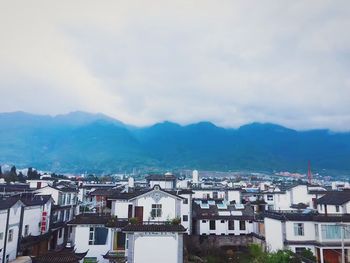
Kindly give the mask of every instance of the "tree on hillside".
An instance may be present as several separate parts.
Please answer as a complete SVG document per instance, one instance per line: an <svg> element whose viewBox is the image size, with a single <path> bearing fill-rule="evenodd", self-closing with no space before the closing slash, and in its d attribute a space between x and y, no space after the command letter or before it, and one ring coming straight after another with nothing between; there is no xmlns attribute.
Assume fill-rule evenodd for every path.
<svg viewBox="0 0 350 263"><path fill-rule="evenodd" d="M40 174L35 170L31 167L28 168L27 178L30 180L36 179L40 179Z"/></svg>

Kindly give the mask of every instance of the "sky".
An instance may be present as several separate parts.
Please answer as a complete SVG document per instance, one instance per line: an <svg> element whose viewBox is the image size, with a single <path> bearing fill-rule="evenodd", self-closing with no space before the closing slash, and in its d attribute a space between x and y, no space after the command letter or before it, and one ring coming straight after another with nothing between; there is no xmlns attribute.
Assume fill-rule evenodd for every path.
<svg viewBox="0 0 350 263"><path fill-rule="evenodd" d="M93 1L50 0L36 1L0 0L0 112L25 111L30 113L55 115L74 111L101 112L129 124L143 126L167 120L185 124L201 121L210 121L220 126L235 127L252 122L270 122L301 130L320 128L327 128L337 131L350 131L350 0L277 0L235 1L207 0Z"/></svg>

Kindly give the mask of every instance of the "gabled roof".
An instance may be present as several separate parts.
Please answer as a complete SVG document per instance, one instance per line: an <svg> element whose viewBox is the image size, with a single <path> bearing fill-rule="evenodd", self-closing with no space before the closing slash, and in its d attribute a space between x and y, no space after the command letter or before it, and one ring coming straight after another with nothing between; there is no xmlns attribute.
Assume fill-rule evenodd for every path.
<svg viewBox="0 0 350 263"><path fill-rule="evenodd" d="M110 188L98 188L92 191L87 195L92 196L114 196L112 195L116 194L120 193L120 189L113 189L112 187Z"/></svg>
<svg viewBox="0 0 350 263"><path fill-rule="evenodd" d="M50 200L54 201L53 200L51 196L52 195L34 195L30 193L25 193L27 194L21 194L17 196L21 199L20 200L26 205L24 206L33 206L44 205Z"/></svg>
<svg viewBox="0 0 350 263"><path fill-rule="evenodd" d="M177 194L181 194L181 190L180 189L178 193L176 190L172 191L169 191L161 189L159 185L155 185L152 189L145 189L139 190L132 192L120 192L115 193L108 198L110 200L132 200L136 198L140 197L153 191L159 191L167 195L175 197L179 199L185 199ZM183 192L186 193L187 193L187 191Z"/></svg>
<svg viewBox="0 0 350 263"><path fill-rule="evenodd" d="M36 256L38 257L32 257L32 262L35 263L78 263L87 255L87 251L84 253L78 253L74 252L74 250L67 249L63 249L59 251L52 251L42 255Z"/></svg>
<svg viewBox="0 0 350 263"><path fill-rule="evenodd" d="M114 227L118 228L126 226L129 222L126 220L120 220L116 218L114 218L109 215L88 214L81 214L76 216L76 218L68 222L68 225L104 225L107 227Z"/></svg>
<svg viewBox="0 0 350 263"><path fill-rule="evenodd" d="M11 208L13 206L18 202L23 205L23 204L18 197L7 197L3 198L0 198L0 210L3 210Z"/></svg>
<svg viewBox="0 0 350 263"><path fill-rule="evenodd" d="M350 201L350 191L346 190L344 191L338 191L328 192L322 197L316 200L318 204L333 205L342 205Z"/></svg>
<svg viewBox="0 0 350 263"><path fill-rule="evenodd" d="M185 232L186 230L182 225L172 224L129 224L123 228L122 231L125 232Z"/></svg>
<svg viewBox="0 0 350 263"><path fill-rule="evenodd" d="M177 177L171 174L162 175L156 174L152 174L147 176L144 178L148 181L173 181L177 179Z"/></svg>
<svg viewBox="0 0 350 263"><path fill-rule="evenodd" d="M53 185L48 185L46 186L36 190L36 192L40 192L41 189L50 188L58 191L65 192L77 192L79 191L75 188L63 186L58 187Z"/></svg>
<svg viewBox="0 0 350 263"><path fill-rule="evenodd" d="M130 200L135 199L144 195L149 194L152 192L156 192L158 191L164 193L166 195L174 197L178 199L186 199L178 195L173 191L168 191L161 189L162 188L158 185L154 185L153 189L151 189L141 194L130 199Z"/></svg>

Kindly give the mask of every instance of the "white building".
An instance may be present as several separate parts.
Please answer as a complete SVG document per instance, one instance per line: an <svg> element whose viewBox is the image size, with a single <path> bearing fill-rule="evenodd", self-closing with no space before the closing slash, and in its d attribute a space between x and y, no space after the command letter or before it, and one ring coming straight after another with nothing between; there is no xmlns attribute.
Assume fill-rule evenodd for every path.
<svg viewBox="0 0 350 263"><path fill-rule="evenodd" d="M159 185L162 189L175 189L177 184L177 177L169 173L164 174L166 175L158 175L158 174L146 176L146 180L148 184L149 188L153 188L155 185Z"/></svg>
<svg viewBox="0 0 350 263"><path fill-rule="evenodd" d="M50 244L50 248L55 248L65 243L69 237L71 229L66 226L67 222L73 219L77 212L77 196L78 192L75 188L69 187L63 184L58 185L46 186L35 191L36 195L51 195L54 201L54 205L52 209L52 217L51 226L52 234Z"/></svg>
<svg viewBox="0 0 350 263"><path fill-rule="evenodd" d="M229 204L225 202L199 200L195 200L193 206L194 230L194 234L199 235L246 235L252 233L254 229L253 226L254 213L252 207L239 204Z"/></svg>
<svg viewBox="0 0 350 263"><path fill-rule="evenodd" d="M303 212L287 211L266 213L264 221L265 229L266 246L269 250L274 251L281 249L289 249L294 252L299 253L306 249L310 249L321 263L329 262L336 263L341 263L342 237L344 240L345 256L347 259L350 255L350 215L347 210L350 204L350 192L345 191L330 192L317 200L318 206L317 213L307 209Z"/></svg>
<svg viewBox="0 0 350 263"><path fill-rule="evenodd" d="M8 198L4 199L0 199L0 258L0 262L5 263L16 259L18 248L18 243L20 236L21 222L21 218L22 212L24 205L18 198Z"/></svg>

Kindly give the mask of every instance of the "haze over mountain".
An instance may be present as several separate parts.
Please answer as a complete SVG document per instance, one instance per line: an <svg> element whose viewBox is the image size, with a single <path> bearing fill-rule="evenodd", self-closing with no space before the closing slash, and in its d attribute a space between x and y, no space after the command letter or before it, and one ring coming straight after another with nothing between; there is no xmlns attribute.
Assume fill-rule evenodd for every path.
<svg viewBox="0 0 350 263"><path fill-rule="evenodd" d="M55 116L35 115L22 112L0 113L0 164L7 163L14 164L20 167L29 166L63 172L116 172L134 168L149 169L160 169L193 168L210 170L291 171L305 172L308 160L311 160L314 170L350 171L350 133L337 133L325 130L297 131L273 124L252 123L233 129L219 127L209 122L201 122L183 126L170 122L158 123L148 127L137 127L129 126L102 114L91 114L83 112L75 112L64 115Z"/></svg>

